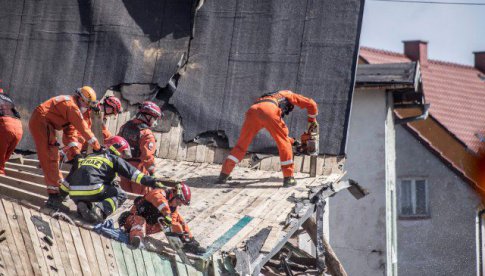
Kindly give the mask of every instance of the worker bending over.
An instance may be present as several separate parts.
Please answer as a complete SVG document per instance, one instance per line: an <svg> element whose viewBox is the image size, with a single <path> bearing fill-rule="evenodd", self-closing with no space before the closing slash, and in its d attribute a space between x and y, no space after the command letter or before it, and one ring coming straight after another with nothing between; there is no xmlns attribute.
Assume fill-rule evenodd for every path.
<svg viewBox="0 0 485 276"><path fill-rule="evenodd" d="M62 143L63 141L64 146L60 153L63 163L74 163L74 167L77 167L74 161L81 156L81 152L87 150L88 144L86 141L73 125L68 125L63 130ZM120 100L113 96L108 96L103 101L88 109L83 113L83 117L90 129L92 125L91 116L92 111L103 114L103 123L102 127L103 139L105 142L112 135L106 126L107 117L114 116L122 112L122 108ZM76 92L79 93L79 88Z"/></svg>
<svg viewBox="0 0 485 276"><path fill-rule="evenodd" d="M162 115L161 110L154 102L146 101L141 104L135 118L125 123L121 128L118 135L126 139L131 147L132 157L133 158L127 159L131 164L139 169L142 173L153 175L155 171L155 159L154 155L156 150L156 140L150 128L155 126L157 121ZM146 187L142 187L126 178L121 178L121 186L125 191L142 195L147 193L150 189Z"/></svg>
<svg viewBox="0 0 485 276"><path fill-rule="evenodd" d="M0 87L0 136L1 134L0 143L0 175L5 175L5 164L9 159L14 150L20 141L22 137L23 133L22 125L20 119L20 115L15 106L13 99L7 95Z"/></svg>
<svg viewBox="0 0 485 276"><path fill-rule="evenodd" d="M42 169L44 173L44 179L47 186L47 190L49 197L46 203L46 207L57 209L62 206L62 201L67 194L60 191L59 186L64 180L59 169L59 153L55 130L61 130L71 124L78 130L86 141L96 150L100 150L100 145L98 141L83 118L82 114L94 104L96 103L96 93L89 85L76 90L76 93L72 96L62 95L51 98L38 106L32 114L29 123L29 127L36 146L38 158Z"/></svg>
<svg viewBox="0 0 485 276"><path fill-rule="evenodd" d="M145 236L163 231L169 234L173 234L178 235L184 244L184 250L197 254L206 252L193 237L188 225L178 211L179 206L190 204L191 194L190 188L185 183L180 183L174 187L166 190L162 189L154 189L142 197L137 198L130 212L126 212L121 215L119 221L120 227L122 226L129 232L130 244L138 248L142 244L142 240Z"/></svg>
<svg viewBox="0 0 485 276"><path fill-rule="evenodd" d="M319 124L315 121L318 113L317 105L314 100L292 92L288 90L282 90L265 94L258 98L245 114L245 118L238 141L223 164L221 172L217 183L221 184L226 182L235 166L244 156L255 135L263 128L267 130L276 142L278 148L284 180L283 187L296 185L296 181L294 178L294 170L292 146L295 141L289 135L288 129L282 118L290 113L293 109L295 105L308 111L308 129L317 129Z"/></svg>
<svg viewBox="0 0 485 276"><path fill-rule="evenodd" d="M159 181L142 173L122 158L131 158L131 152L127 141L121 137L117 136L113 136L107 140L105 144L106 150L101 151L90 154L85 158L80 158L78 162L78 168L68 175L65 182L61 185L61 189L68 193L70 197L77 205L78 211L83 218L89 222L96 223L102 222L105 218L115 211L126 199L126 194L119 187L115 181L117 174L133 180L138 185L144 185L150 187L164 187Z"/></svg>

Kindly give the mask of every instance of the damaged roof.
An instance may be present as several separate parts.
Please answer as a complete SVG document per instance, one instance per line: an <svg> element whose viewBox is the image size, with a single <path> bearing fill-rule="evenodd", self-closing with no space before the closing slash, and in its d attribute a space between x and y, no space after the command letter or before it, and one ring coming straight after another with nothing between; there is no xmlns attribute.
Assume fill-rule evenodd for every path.
<svg viewBox="0 0 485 276"><path fill-rule="evenodd" d="M221 166L205 163L199 163L161 159L156 160L156 174L168 181L184 181L192 188L192 205L181 207L181 212L186 219L195 237L208 251L203 257L191 256L203 263L209 263L224 256L234 260L236 264L234 269L240 273L257 275L262 267L286 242L299 227L314 211L315 207L311 199L322 192L324 199L342 188L339 183L343 173L334 172L330 175L311 178L307 174L297 173L295 176L298 182L296 187L282 188L281 172L272 172L236 167L229 185L213 185ZM25 160L23 164L7 163L7 176L0 176L0 190L1 194L39 205L46 199L46 193L38 167L38 160ZM168 259L161 258L159 262L171 262L173 267L177 267L177 261L162 234L156 234L152 240L158 253L163 253ZM145 258L145 253L130 249L123 245L111 242L118 267L123 267L118 257L125 259L125 266L129 269L126 257L131 255ZM113 214L114 220L122 212L131 207L133 196L122 207ZM265 235L264 239L257 245L248 246L248 241L256 235ZM76 249L78 261L83 261L85 257L82 252ZM205 266L195 265L189 269L209 269ZM73 226L69 226L73 232L85 232L81 228L73 230ZM99 237L91 231L90 236L95 240ZM74 243L76 238L84 240L84 235L72 238ZM53 220L44 216L49 222L56 224ZM246 258L250 258L250 262L242 262ZM71 203L72 215L76 216ZM135 265L138 269L137 260L134 256ZM123 252L123 256L117 256L118 252ZM159 258L149 255L151 260ZM32 208L29 212L36 213ZM90 228L87 224L82 227ZM55 243L66 242L62 240Z"/></svg>

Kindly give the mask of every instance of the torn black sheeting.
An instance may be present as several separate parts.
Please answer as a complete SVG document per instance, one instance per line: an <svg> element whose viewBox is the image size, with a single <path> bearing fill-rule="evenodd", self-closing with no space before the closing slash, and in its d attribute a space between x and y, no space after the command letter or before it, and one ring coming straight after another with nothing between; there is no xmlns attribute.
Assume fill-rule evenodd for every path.
<svg viewBox="0 0 485 276"><path fill-rule="evenodd" d="M44 221L40 216L33 215L32 217L31 215L31 220L36 227L38 231L42 232L43 233L48 237L51 239L53 238L51 229L48 223L49 222Z"/></svg>

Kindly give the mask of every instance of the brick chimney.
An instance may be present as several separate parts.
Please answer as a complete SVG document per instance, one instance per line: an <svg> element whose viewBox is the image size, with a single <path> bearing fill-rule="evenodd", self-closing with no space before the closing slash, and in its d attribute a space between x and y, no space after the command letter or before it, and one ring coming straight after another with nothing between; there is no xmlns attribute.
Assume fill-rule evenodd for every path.
<svg viewBox="0 0 485 276"><path fill-rule="evenodd" d="M478 70L485 74L485 51L480 51L482 52L474 52L474 67Z"/></svg>
<svg viewBox="0 0 485 276"><path fill-rule="evenodd" d="M417 40L414 40L410 41L403 41L404 45L404 52L405 56L406 56L413 61L419 61L422 67L423 66L427 66L428 62L427 43L429 42L425 41Z"/></svg>

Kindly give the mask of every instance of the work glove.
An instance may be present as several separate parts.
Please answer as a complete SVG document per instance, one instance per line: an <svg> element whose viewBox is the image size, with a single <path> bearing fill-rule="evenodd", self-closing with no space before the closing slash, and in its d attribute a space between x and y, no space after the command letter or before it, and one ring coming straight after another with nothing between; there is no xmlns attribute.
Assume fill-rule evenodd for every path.
<svg viewBox="0 0 485 276"><path fill-rule="evenodd" d="M163 189L167 187L162 183L162 181L158 179L155 179L155 182L154 187L156 188Z"/></svg>
<svg viewBox="0 0 485 276"><path fill-rule="evenodd" d="M307 131L308 134L315 133L319 133L319 125L317 121L313 121L315 122L308 122Z"/></svg>
<svg viewBox="0 0 485 276"><path fill-rule="evenodd" d="M90 108L95 114L99 115L101 112L101 105L99 101L96 101L96 103L91 105L90 104Z"/></svg>

